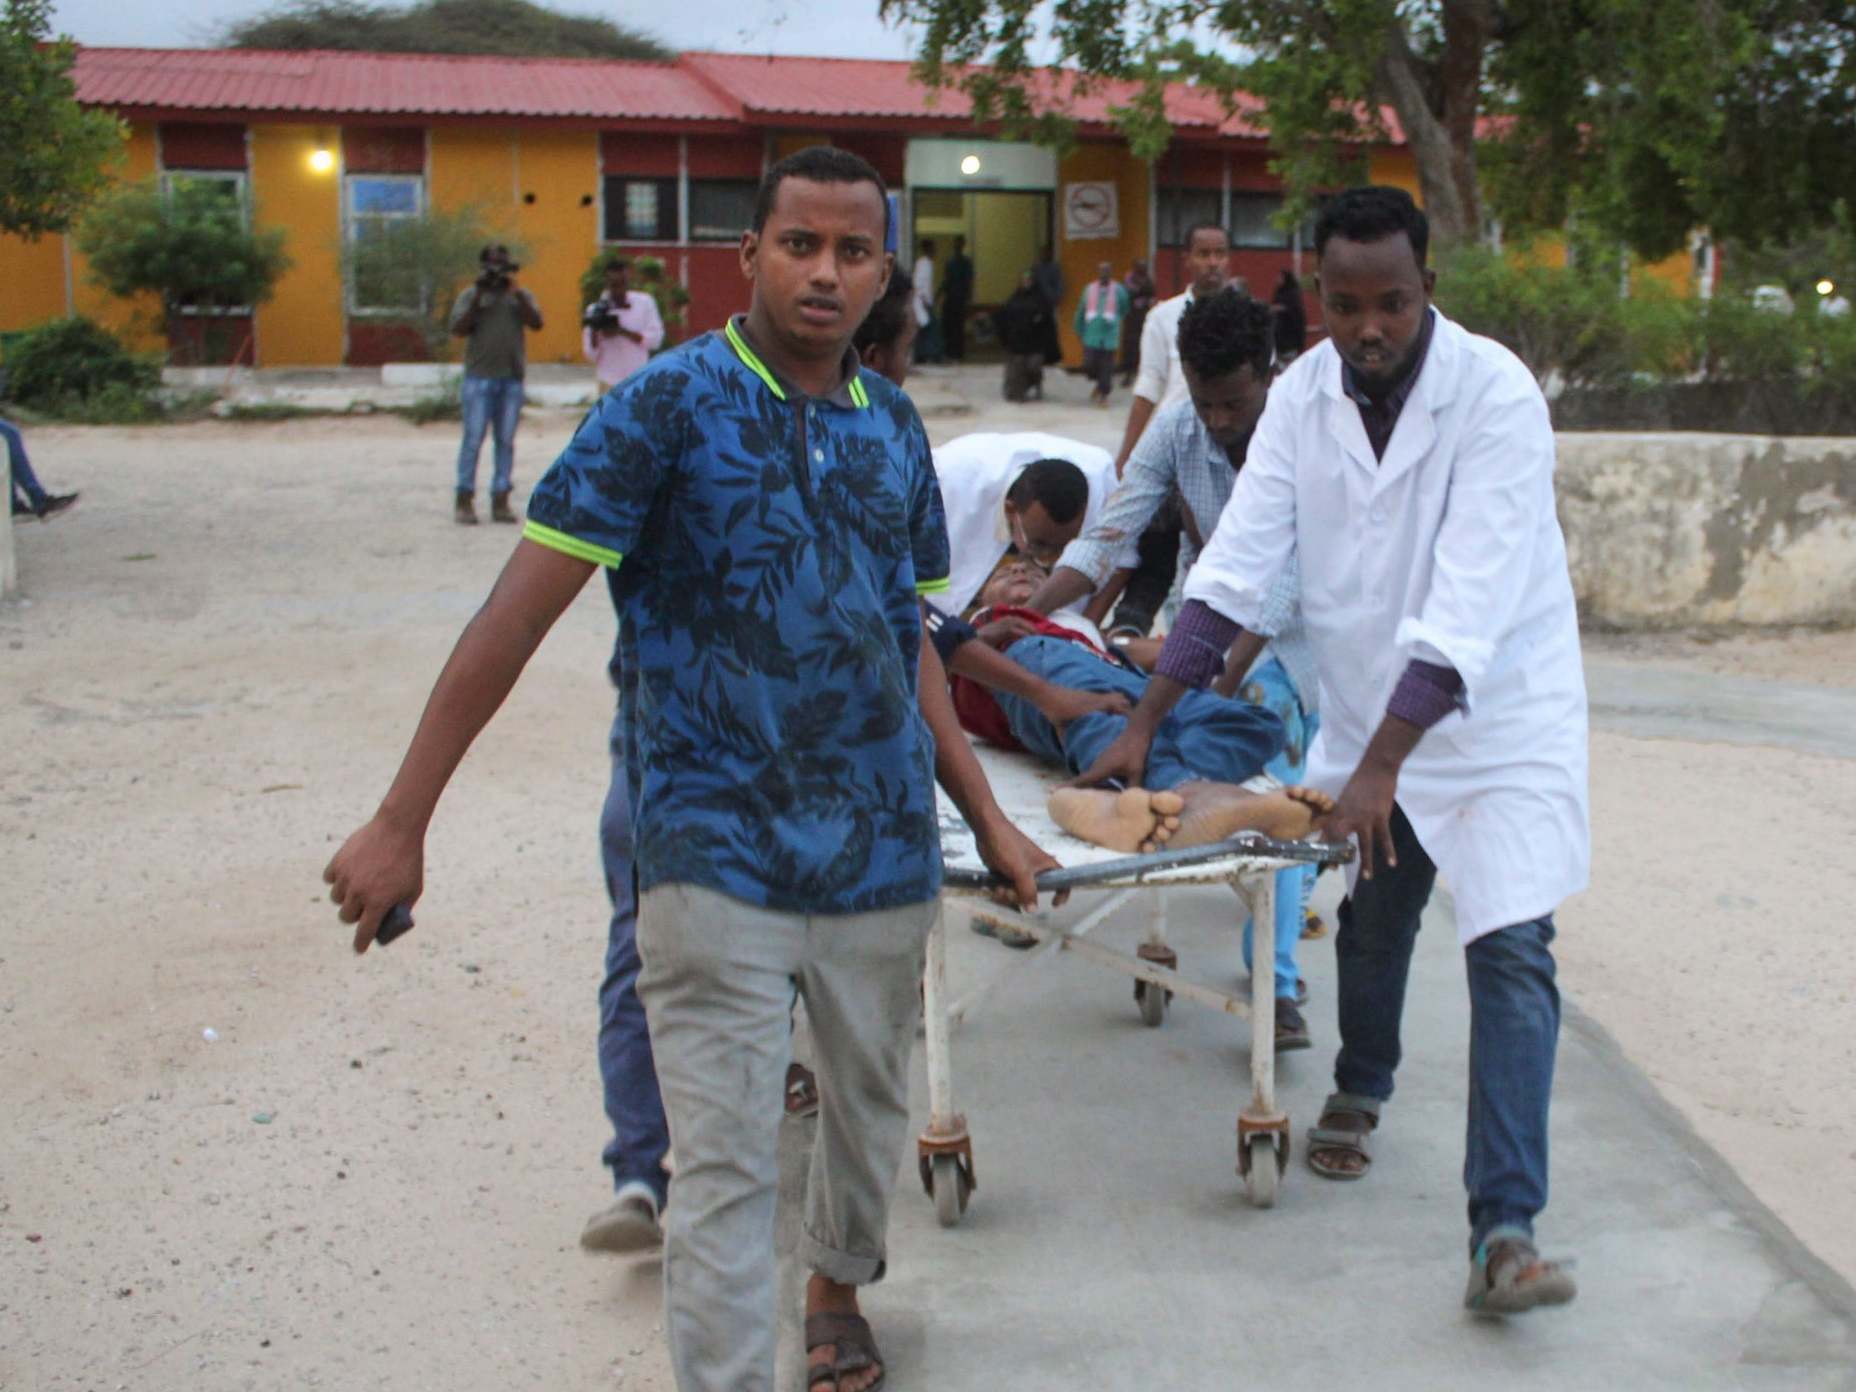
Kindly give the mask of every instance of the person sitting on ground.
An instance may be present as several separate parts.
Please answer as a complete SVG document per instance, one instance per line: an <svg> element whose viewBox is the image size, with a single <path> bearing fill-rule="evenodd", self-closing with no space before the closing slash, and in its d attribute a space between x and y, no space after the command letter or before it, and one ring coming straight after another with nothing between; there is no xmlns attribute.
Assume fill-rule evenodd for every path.
<svg viewBox="0 0 1856 1392"><path fill-rule="evenodd" d="M1152 745L1141 785L1114 790L1063 787L1052 794L1048 810L1060 827L1084 840L1126 853L1205 844L1251 829L1286 840L1309 835L1332 803L1325 795L1294 786L1266 793L1241 786L1261 773L1285 742L1282 721L1265 707L1196 691L1198 701L1181 701ZM1050 618L1019 610L1030 627L1001 653L978 641L971 623L931 613L929 630L950 674L955 706L963 728L1005 748L1020 749L1074 774L1092 765L1091 752L1108 748L1124 729L1128 711L1146 691L1146 676L1094 638L1089 622L1069 613ZM1014 561L1001 568L982 590L981 621L1022 605L1043 578L1037 567Z"/></svg>
<svg viewBox="0 0 1856 1392"><path fill-rule="evenodd" d="M952 565L948 590L929 597L929 604L950 615L967 610L1008 549L1043 563L1053 561L1101 516L1118 484L1108 451L1073 439L1039 432L975 433L957 437L932 452L946 518ZM1122 559L1133 560L1132 547Z"/></svg>
<svg viewBox="0 0 1856 1392"><path fill-rule="evenodd" d="M32 516L41 521L48 521L70 509L79 499L80 493L52 494L41 485L30 464L20 428L12 422L0 418L0 440L4 440L6 452L10 467L10 511L13 516Z"/></svg>

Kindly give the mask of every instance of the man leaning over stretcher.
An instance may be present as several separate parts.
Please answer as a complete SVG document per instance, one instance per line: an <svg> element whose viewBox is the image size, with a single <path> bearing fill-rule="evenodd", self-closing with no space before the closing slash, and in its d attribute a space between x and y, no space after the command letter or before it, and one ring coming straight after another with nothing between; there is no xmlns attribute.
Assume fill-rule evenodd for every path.
<svg viewBox="0 0 1856 1392"><path fill-rule="evenodd" d="M1005 748L1020 749L1077 775L1122 733L1128 713L1146 690L1146 677L1125 654L1105 649L1080 615L1064 613L1047 618L1021 608L1046 577L1040 567L1017 561L1001 567L984 587L971 622L929 611L928 628L949 675L962 728ZM1282 720L1263 707L1201 691L1188 693L1170 713L1150 745L1142 785L1115 789L1062 787L1051 794L1048 811L1059 827L1082 839L1127 853L1211 843L1251 829L1283 840L1303 837L1315 829L1333 802L1321 792L1296 786L1263 792L1244 787L1285 744ZM977 626L1007 616L1021 619L1029 631L1010 639L1004 652L976 640Z"/></svg>

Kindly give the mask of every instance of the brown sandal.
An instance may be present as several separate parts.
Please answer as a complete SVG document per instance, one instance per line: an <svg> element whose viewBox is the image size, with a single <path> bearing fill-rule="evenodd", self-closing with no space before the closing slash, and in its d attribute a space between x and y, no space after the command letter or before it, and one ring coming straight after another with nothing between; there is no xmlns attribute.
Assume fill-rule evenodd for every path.
<svg viewBox="0 0 1856 1392"><path fill-rule="evenodd" d="M1328 1096L1317 1123L1307 1134L1305 1156L1309 1168L1323 1178L1339 1181L1353 1181L1364 1177L1370 1169L1372 1160L1367 1139L1378 1123L1377 1115L1364 1109L1354 1098L1339 1093ZM1319 1158L1324 1153L1357 1156L1361 1163L1357 1169L1332 1164Z"/></svg>
<svg viewBox="0 0 1856 1392"><path fill-rule="evenodd" d="M873 1367L878 1368L878 1376L864 1392L876 1392L886 1381L886 1369L876 1348L869 1324L861 1314L821 1313L805 1317L804 1337L808 1361L808 1389L828 1384L835 1392L841 1377ZM833 1347L836 1352L831 1362L811 1362L809 1356L816 1348Z"/></svg>

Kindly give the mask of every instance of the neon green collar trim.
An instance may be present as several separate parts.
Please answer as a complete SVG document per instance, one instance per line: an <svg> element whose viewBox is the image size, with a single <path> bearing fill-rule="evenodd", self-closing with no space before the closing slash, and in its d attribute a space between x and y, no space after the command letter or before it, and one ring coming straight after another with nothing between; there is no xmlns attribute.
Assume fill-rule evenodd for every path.
<svg viewBox="0 0 1856 1392"><path fill-rule="evenodd" d="M743 364L762 380L781 402L789 401L788 392L771 370L759 359L736 326L734 318L730 318L725 324L724 334L729 344ZM853 362L848 382L825 398L844 405L840 397L847 397L851 406L860 409L869 409L869 398L860 378L861 366L854 348L848 352Z"/></svg>

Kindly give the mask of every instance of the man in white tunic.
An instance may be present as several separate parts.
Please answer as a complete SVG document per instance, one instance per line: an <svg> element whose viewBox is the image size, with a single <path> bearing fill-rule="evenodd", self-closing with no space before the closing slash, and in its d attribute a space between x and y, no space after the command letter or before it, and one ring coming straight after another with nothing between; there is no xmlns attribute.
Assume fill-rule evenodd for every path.
<svg viewBox="0 0 1856 1392"><path fill-rule="evenodd" d="M1325 1178L1359 1179L1371 1165L1367 1142L1392 1091L1409 962L1421 914L1440 871L1452 888L1472 999L1466 1181L1472 1259L1466 1305L1482 1313L1514 1313L1574 1298L1571 1275L1536 1252L1532 1224L1547 1202L1547 1119L1560 1017L1551 944L1557 905L1587 885L1589 866L1586 702L1574 604L1553 494L1554 442L1545 403L1529 371L1506 348L1460 329L1431 308L1426 219L1400 189L1356 188L1330 202L1317 221L1318 289L1331 336L1275 382L1229 504L1185 588L1186 604L1127 732L1078 780L1091 782L1139 770L1149 732L1183 690L1210 682L1226 658L1246 666L1268 634L1257 632L1276 575L1299 562L1303 610L1320 684L1323 725L1310 753L1308 782L1339 795L1323 834L1358 840L1359 863L1337 932L1340 1046L1333 1093L1309 1138L1308 1163Z"/></svg>

